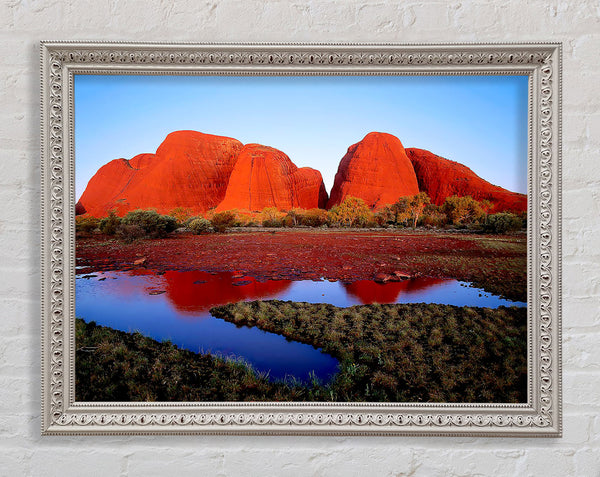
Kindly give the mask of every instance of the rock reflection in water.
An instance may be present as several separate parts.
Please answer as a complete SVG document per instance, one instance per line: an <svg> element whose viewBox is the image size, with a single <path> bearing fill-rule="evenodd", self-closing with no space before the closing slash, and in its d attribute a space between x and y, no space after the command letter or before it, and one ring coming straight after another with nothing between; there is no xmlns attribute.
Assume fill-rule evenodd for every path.
<svg viewBox="0 0 600 477"><path fill-rule="evenodd" d="M378 283L372 280L361 280L343 284L344 288L348 294L356 298L361 304L380 303L396 303L400 295L418 295L418 292L423 291L445 282L447 280L435 278L416 278L396 282Z"/></svg>
<svg viewBox="0 0 600 477"><path fill-rule="evenodd" d="M223 304L254 300L274 298L289 288L292 282L288 280L278 280L258 281L254 278L228 272L224 272L212 274L200 271L179 272L175 271L168 271L162 276L168 299L177 310L189 316L208 311L211 307Z"/></svg>

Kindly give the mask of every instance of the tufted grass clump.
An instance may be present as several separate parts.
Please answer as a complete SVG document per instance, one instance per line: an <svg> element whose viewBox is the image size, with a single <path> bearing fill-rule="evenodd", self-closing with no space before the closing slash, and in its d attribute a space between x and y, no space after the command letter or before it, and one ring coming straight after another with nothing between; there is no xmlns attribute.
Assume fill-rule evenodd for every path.
<svg viewBox="0 0 600 477"><path fill-rule="evenodd" d="M506 212L489 215L485 224L484 225L484 231L489 233L502 234L514 232L519 230L527 223L522 218L515 214Z"/></svg>
<svg viewBox="0 0 600 477"><path fill-rule="evenodd" d="M196 235L206 234L214 232L213 228L210 221L201 217L192 219L187 225L187 228L191 230Z"/></svg>

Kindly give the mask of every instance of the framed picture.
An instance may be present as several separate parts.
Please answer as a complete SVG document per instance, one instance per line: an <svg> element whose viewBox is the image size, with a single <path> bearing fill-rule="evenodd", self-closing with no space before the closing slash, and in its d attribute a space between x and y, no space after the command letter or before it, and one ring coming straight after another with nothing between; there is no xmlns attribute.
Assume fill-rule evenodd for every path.
<svg viewBox="0 0 600 477"><path fill-rule="evenodd" d="M561 184L560 155L561 48L559 44L445 44L437 45L313 44L192 44L43 42L41 46L42 96L42 434L319 434L561 436Z"/></svg>

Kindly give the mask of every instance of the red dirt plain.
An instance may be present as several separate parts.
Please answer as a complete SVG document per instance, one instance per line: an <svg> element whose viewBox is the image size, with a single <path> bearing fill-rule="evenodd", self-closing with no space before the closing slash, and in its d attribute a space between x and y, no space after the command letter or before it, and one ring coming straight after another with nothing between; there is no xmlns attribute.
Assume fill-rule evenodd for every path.
<svg viewBox="0 0 600 477"><path fill-rule="evenodd" d="M77 274L101 270L119 270L145 267L157 271L175 270L232 271L262 279L318 280L322 278L347 282L372 279L378 274L400 272L407 275L457 279L470 282L491 292L515 300L526 301L527 260L525 235L481 235L430 231L378 230L252 229L239 228L224 234L193 235L187 234L174 234L169 238L143 240L128 244L110 237L98 236L76 238Z"/></svg>

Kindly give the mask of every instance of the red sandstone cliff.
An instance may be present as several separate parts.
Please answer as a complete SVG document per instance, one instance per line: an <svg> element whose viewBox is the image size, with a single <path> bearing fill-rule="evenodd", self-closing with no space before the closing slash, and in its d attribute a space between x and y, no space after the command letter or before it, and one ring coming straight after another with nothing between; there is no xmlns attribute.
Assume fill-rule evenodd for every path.
<svg viewBox="0 0 600 477"><path fill-rule="evenodd" d="M399 197L415 195L419 192L419 188L413 167L405 152L403 145L397 137L385 133L371 132L361 141L349 147L348 151L339 164L327 208L331 207L342 202L347 196L351 196L363 199L370 208L377 208L389 204L395 203Z"/></svg>
<svg viewBox="0 0 600 477"><path fill-rule="evenodd" d="M218 205L217 210L245 209L252 211L259 211L266 207L275 207L281 210L289 210L295 207L307 209L321 207L325 207L327 200L327 195L320 172L310 168L297 168L285 153L276 149L256 144L247 144L240 152L230 177L224 200Z"/></svg>
<svg viewBox="0 0 600 477"><path fill-rule="evenodd" d="M235 139L211 135L193 131L177 131L168 135L158 149L155 155L149 154L137 156L129 161L122 159L112 161L98 170L89 182L77 205L78 212L86 212L93 216L104 216L112 209L116 209L119 216L137 208L153 208L162 213L166 213L177 207L186 207L194 213L203 213L219 204L224 197L230 175L233 169L237 156L243 145Z"/></svg>
<svg viewBox="0 0 600 477"><path fill-rule="evenodd" d="M508 210L520 212L527 209L526 195L511 192L483 180L467 167L420 149L404 149L399 139L389 134L371 132L360 142L351 146L340 162L329 202L320 172L310 168L297 168L286 154L276 149L256 144L243 145L235 139L192 131L177 131L168 135L155 154L140 154L130 160L116 159L101 167L90 180L76 207L76 214L86 213L98 217L106 216L113 208L120 215L139 208L153 208L162 213L167 213L177 207L187 207L192 213L201 214L214 207L218 210L239 209L258 211L266 207L276 207L281 210L295 208L330 208L350 196L362 198L372 209L393 203L403 196L410 196L424 190L438 206L450 195L471 196L477 200L490 200L494 205L493 212Z"/></svg>
<svg viewBox="0 0 600 477"><path fill-rule="evenodd" d="M149 165L155 158L154 154L141 154L129 160L123 159L116 159L101 167L90 180L76 207L76 214L86 213L98 217L106 216L110 210L115 210L120 216L131 210L126 197L126 189L139 172Z"/></svg>
<svg viewBox="0 0 600 477"><path fill-rule="evenodd" d="M527 198L525 194L515 193L494 185L477 176L472 170L461 164L438 156L428 151L414 148L407 148L406 152L413 166L418 182L420 191L426 192L434 204L441 205L447 197L454 195L463 196L469 195L476 200L490 200L494 205L492 212L510 211L519 212L527 211Z"/></svg>

